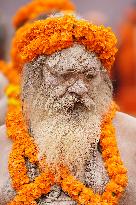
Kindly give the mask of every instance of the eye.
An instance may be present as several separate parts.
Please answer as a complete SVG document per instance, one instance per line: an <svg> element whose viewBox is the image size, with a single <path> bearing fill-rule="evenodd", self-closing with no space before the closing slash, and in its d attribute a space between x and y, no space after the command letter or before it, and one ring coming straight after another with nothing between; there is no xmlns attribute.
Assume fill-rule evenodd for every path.
<svg viewBox="0 0 136 205"><path fill-rule="evenodd" d="M89 70L91 71L87 71L84 73L87 80L88 79L89 80L90 78L90 80L96 77L98 73L98 71L96 70Z"/></svg>
<svg viewBox="0 0 136 205"><path fill-rule="evenodd" d="M72 73L64 73L62 76L64 80L68 80L72 77Z"/></svg>
<svg viewBox="0 0 136 205"><path fill-rule="evenodd" d="M85 77L87 78L85 79L93 79L94 77L95 76L91 73L86 73Z"/></svg>
<svg viewBox="0 0 136 205"><path fill-rule="evenodd" d="M65 80L68 80L69 78L69 74L64 74L62 75Z"/></svg>

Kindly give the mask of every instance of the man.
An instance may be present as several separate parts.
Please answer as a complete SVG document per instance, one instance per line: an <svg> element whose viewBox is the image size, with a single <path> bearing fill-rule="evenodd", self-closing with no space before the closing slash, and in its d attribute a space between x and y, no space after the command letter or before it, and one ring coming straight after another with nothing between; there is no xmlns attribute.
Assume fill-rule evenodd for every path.
<svg viewBox="0 0 136 205"><path fill-rule="evenodd" d="M93 190L95 194L94 199L85 199L84 204L88 204L87 200L93 200L92 204L111 204L134 205L136 201L135 189L136 185L134 181L136 175L134 162L135 150L135 141L134 137L136 130L135 125L135 119L128 116L122 113L117 113L113 122L116 129L117 136L116 136L123 161L128 170L128 187L118 203L116 200L119 190L113 191L108 199L101 198L105 192L105 188L112 178L108 173L104 165L104 159L102 159L103 148L100 142L103 129L101 125L104 119L104 115L109 111L112 100L112 85L109 76L109 70L113 62L116 51L115 45L116 39L110 30L92 25L83 20L79 20L71 16L53 17L48 19L31 25L24 33L18 32L13 44L16 48L16 54L20 56L20 70L22 67L22 81L21 88L22 112L26 123L27 131L30 135L38 149L37 158L37 163L32 163L33 156L29 157L32 153L28 146L21 142L27 142L25 134L23 139L18 137L22 129L18 131L16 126L16 122L20 124L22 120L14 118L9 112L10 119L7 123L8 134L13 140L14 144L12 152L9 162L10 178L6 184L6 179L4 179L0 194L0 203L3 204L10 202L10 204L32 204L37 202L37 204L72 204L81 203L82 190L80 190L78 195L74 198L75 188L77 191L79 185L85 186L84 190L88 190L86 197L89 197L90 190ZM42 188L40 186L45 177L40 179L42 172L48 172L48 168L54 176L54 182L49 193L45 190L49 183L43 183ZM68 189L73 185L69 182L65 187L66 173L60 172L63 167L67 167L72 176L78 181L73 191ZM25 166L27 171L28 181L24 183L24 177L20 179L17 175L15 176L19 159L22 155L26 165L21 165L21 172L16 172L21 176ZM7 166L7 160L1 159L1 167ZM12 120L15 128L15 133L10 128ZM6 129L2 128L1 132L3 137ZM20 149L24 150L24 146L26 150L19 155ZM8 141L10 150L13 143ZM126 173L124 168L120 177ZM8 172L5 172L6 177L8 180ZM119 177L119 184L123 184ZM109 114L108 121L112 118ZM114 153L114 147L110 154ZM108 135L108 128L105 133ZM37 153L36 148L33 153ZM47 179L49 175L44 175ZM4 154L8 155L9 151ZM20 187L17 186L19 181ZM39 178L41 183L38 183Z"/></svg>

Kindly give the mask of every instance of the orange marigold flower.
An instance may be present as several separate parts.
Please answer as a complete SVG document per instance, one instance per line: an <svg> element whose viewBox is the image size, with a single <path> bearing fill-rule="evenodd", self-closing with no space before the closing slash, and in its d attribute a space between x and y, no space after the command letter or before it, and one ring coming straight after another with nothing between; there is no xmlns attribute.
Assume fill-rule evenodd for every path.
<svg viewBox="0 0 136 205"><path fill-rule="evenodd" d="M71 15L65 15L61 17L51 17L44 20L39 21L25 25L24 27L18 30L13 41L12 52L11 52L13 63L15 68L20 71L23 64L32 60L40 55L49 55L53 53L69 47L75 42L82 44L89 50L95 52L105 67L109 72L114 61L117 50L116 45L117 40L110 28L106 28L103 26L97 26L90 23L84 20L79 20L75 17Z"/></svg>

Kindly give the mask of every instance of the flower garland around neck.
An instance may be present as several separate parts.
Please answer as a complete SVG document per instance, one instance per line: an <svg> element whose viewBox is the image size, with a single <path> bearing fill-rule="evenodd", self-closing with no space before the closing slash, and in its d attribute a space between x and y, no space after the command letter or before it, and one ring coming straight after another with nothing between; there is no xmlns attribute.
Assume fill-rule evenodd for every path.
<svg viewBox="0 0 136 205"><path fill-rule="evenodd" d="M113 102L109 111L103 119L101 127L101 134L100 141L102 148L102 156L110 179L102 195L95 194L91 188L87 188L84 184L78 181L75 177L71 175L67 168L60 166L59 178L57 177L47 169L46 172L42 173L31 183L27 175L27 170L25 162L25 157L28 157L31 163L38 163L37 154L38 150L27 130L23 118L19 99L15 98L15 100L19 102L19 106L15 106L14 104L10 104L6 122L8 135L13 141L13 146L12 151L9 158L9 170L12 181L13 188L17 191L17 195L15 197L8 205L19 205L23 204L30 205L35 205L37 204L35 200L40 198L44 194L49 193L52 185L57 184L61 186L62 190L70 196L74 200L79 204L89 205L117 205L119 200L123 193L127 185L127 171L122 162L120 156L116 141L115 133L115 129L112 124L112 121L115 115L116 110L116 106Z"/></svg>
<svg viewBox="0 0 136 205"><path fill-rule="evenodd" d="M26 165L25 158L29 159L31 163L38 163L37 156L38 149L37 148L33 141L33 140L29 135L23 119L23 117L21 109L20 98L19 100L20 91L19 86L15 85L10 85L7 89L6 93L9 99L8 108L8 112L6 121L7 131L8 137L12 139L13 141L13 145L11 153L10 153L8 166L10 175L11 176L12 184L13 187L17 192L18 193L15 200L8 204L16 204L21 205L22 203L29 204L35 204L37 203L31 199L36 199L41 196L42 193L46 194L49 192L52 185L54 181L54 176L49 172L41 173L41 175L37 177L33 183L30 183L30 179L27 175L27 169ZM21 192L21 197L20 195Z"/></svg>
<svg viewBox="0 0 136 205"><path fill-rule="evenodd" d="M95 205L99 204L102 205L117 205L119 200L124 192L127 185L128 179L127 174L127 170L124 166L120 156L119 151L117 147L116 137L115 133L115 129L112 123L113 118L114 118L117 107L115 103L113 102L109 111L105 116L102 123L101 127L101 131L100 142L102 149L102 156L104 161L105 167L107 170L110 179L108 184L107 184L104 192L102 195L96 194L95 194L91 188L86 188L85 185L76 180L73 176L69 175L66 171L63 170L62 179L58 182L61 186L63 191L68 193L70 197L76 201L80 204L83 204L88 205L86 204Z"/></svg>

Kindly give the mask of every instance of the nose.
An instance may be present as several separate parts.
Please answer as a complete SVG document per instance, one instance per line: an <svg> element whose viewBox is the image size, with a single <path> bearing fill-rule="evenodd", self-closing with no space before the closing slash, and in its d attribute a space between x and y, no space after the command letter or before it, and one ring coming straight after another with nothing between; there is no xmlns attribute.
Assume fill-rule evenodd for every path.
<svg viewBox="0 0 136 205"><path fill-rule="evenodd" d="M86 93L88 92L88 90L84 82L82 81L84 80L77 80L73 85L68 88L68 92L73 93L74 93L81 96Z"/></svg>

